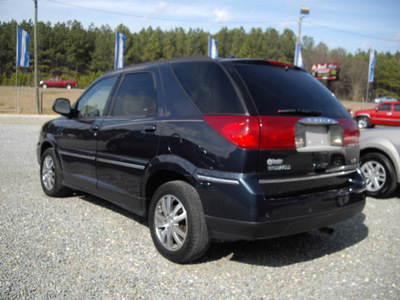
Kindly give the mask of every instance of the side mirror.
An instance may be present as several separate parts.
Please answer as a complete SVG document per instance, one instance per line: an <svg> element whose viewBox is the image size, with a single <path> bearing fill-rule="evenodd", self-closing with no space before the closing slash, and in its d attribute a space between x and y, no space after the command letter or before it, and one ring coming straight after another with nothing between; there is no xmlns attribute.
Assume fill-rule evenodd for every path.
<svg viewBox="0 0 400 300"><path fill-rule="evenodd" d="M69 116L71 113L72 112L70 102L68 99L62 98L58 98L54 101L53 106L53 111L55 111L55 112L65 116Z"/></svg>

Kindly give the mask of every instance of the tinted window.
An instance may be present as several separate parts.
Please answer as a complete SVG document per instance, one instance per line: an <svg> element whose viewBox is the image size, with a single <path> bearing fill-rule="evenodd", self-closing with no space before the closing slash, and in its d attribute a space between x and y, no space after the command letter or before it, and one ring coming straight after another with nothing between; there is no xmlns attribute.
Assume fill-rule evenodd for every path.
<svg viewBox="0 0 400 300"><path fill-rule="evenodd" d="M378 111L391 111L391 105L393 104L389 103L385 103L387 104L382 104L382 105L378 107Z"/></svg>
<svg viewBox="0 0 400 300"><path fill-rule="evenodd" d="M153 116L156 112L156 94L152 73L134 73L134 74L126 74L118 92L112 115L117 116Z"/></svg>
<svg viewBox="0 0 400 300"><path fill-rule="evenodd" d="M395 104L394 107L394 111L400 111L400 104Z"/></svg>
<svg viewBox="0 0 400 300"><path fill-rule="evenodd" d="M245 111L241 101L232 83L223 69L216 63L204 61L202 62L185 62L173 63L171 66L177 78L185 92L203 114L243 114Z"/></svg>
<svg viewBox="0 0 400 300"><path fill-rule="evenodd" d="M117 77L109 77L98 82L87 91L79 101L77 108L78 113L78 117L93 117L102 116L104 112L105 107L112 88L114 84Z"/></svg>
<svg viewBox="0 0 400 300"><path fill-rule="evenodd" d="M260 114L273 116L278 115L278 110L291 110L298 109L305 110L320 111L324 117L348 119L351 118L346 110L337 99L333 96L331 92L309 74L305 71L262 63L252 64L248 63L236 64L235 67L245 83L253 99Z"/></svg>

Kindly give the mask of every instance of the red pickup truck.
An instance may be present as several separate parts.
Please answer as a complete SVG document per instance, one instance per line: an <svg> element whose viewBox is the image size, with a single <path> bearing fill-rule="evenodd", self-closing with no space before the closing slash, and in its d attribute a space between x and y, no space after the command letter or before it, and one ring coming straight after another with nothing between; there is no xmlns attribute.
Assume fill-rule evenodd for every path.
<svg viewBox="0 0 400 300"><path fill-rule="evenodd" d="M76 81L68 80L63 80L63 78L61 77L54 77L44 81L40 81L40 86L44 88L51 87L64 87L68 89L71 89L72 87L76 87L78 86Z"/></svg>
<svg viewBox="0 0 400 300"><path fill-rule="evenodd" d="M358 124L359 128L373 127L377 125L400 126L400 102L383 102L377 106L373 109L361 110L355 111L355 118Z"/></svg>

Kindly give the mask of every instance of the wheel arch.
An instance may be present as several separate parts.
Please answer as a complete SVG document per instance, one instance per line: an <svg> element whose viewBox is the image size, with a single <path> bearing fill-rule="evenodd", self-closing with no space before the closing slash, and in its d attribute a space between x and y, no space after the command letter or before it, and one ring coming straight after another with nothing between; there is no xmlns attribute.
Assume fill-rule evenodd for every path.
<svg viewBox="0 0 400 300"><path fill-rule="evenodd" d="M58 159L60 159L59 154L57 150L58 149L55 137L53 135L49 134L47 134L45 138L42 140L38 149L38 161L40 165L41 158L44 152L49 148L54 148L55 150L55 155L56 155Z"/></svg>
<svg viewBox="0 0 400 300"><path fill-rule="evenodd" d="M141 191L141 197L144 202L142 206L146 209L145 216L147 217L151 200L158 187L168 182L178 180L186 182L195 187L196 182L193 175L196 169L194 165L180 157L172 155L162 155L152 160L149 168L144 172L146 173L142 180L141 186L143 187Z"/></svg>
<svg viewBox="0 0 400 300"><path fill-rule="evenodd" d="M360 117L369 117L367 118L371 119L370 114L366 113L361 113L359 114L355 117L356 119Z"/></svg>

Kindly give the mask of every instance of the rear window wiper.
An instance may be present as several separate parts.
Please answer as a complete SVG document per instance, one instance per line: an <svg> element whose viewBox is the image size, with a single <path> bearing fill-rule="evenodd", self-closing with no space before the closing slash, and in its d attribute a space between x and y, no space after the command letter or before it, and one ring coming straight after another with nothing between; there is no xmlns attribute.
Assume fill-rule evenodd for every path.
<svg viewBox="0 0 400 300"><path fill-rule="evenodd" d="M290 114L299 115L316 116L321 116L323 112L321 111L315 110L297 109L280 109L279 111L278 109L278 114Z"/></svg>

